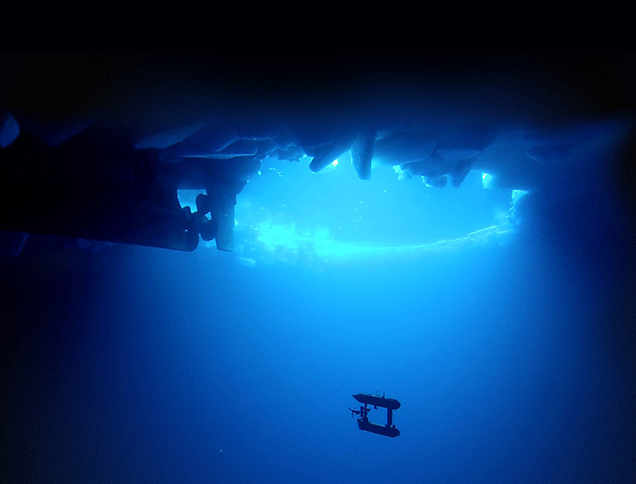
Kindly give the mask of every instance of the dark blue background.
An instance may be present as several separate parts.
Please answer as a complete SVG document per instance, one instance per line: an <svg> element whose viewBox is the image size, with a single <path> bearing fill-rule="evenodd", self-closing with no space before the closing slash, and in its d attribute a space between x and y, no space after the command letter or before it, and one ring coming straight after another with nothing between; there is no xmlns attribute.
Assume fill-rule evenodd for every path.
<svg viewBox="0 0 636 484"><path fill-rule="evenodd" d="M622 208L629 199L616 194L594 209L581 205L589 218L556 216L522 227L510 244L340 262L318 270L282 263L244 267L234 255L200 249L192 254L123 245L95 253L32 242L18 259L2 262L2 482L272 482L423 483L454 482L633 482L636 452L634 406L634 272L629 215ZM402 436L391 439L359 431L347 408L354 405L352 393L380 391L403 402L393 418Z"/></svg>
<svg viewBox="0 0 636 484"><path fill-rule="evenodd" d="M621 166L591 171L611 174L606 180L566 176L558 203L530 206L515 236L506 245L467 246L454 251L406 252L378 258L359 257L334 263L305 265L282 260L250 267L240 264L240 255L200 249L191 254L121 245L94 253L58 239L30 236L20 258L0 260L0 482L15 483L326 483L633 483L636 475L636 408L634 208L633 150ZM383 244L410 244L458 237L496 220L501 200L466 183L458 191L428 191L415 179L398 189L391 183L385 200L375 177L367 185L348 173L349 179L326 178L325 189L306 182L293 187L288 210L273 206L284 191L259 194L283 220L322 224L342 221L347 230L332 235L346 242L373 241ZM581 112L605 115L626 105L633 109L633 61L618 64L631 73L625 84L600 55L596 62L581 66L560 57L550 62L563 85L541 75L533 79L564 102L539 121L547 122ZM311 76L290 77L283 58L254 70L255 55L225 64L227 93L269 82L253 97L293 102L328 85L346 59L336 58L331 69L314 72L314 58L304 61ZM26 105L54 113L59 109L78 108L105 108L110 97L86 102L91 90L78 92L63 71L53 81L33 75L18 91ZM402 434L395 440L359 431L347 408L355 404L352 393L379 391L402 402L393 419ZM364 226L354 231L352 209L365 199ZM492 108L523 119L497 92L488 93L501 102ZM529 96L523 104L530 112L547 101ZM259 192L248 186L239 197L239 205ZM326 97L318 95L305 104L315 107ZM343 88L353 85L357 75L345 77ZM382 70L391 73L395 64L387 61ZM117 113L132 114L124 102ZM153 117L141 109L138 118ZM156 105L151 91L146 102ZM297 84L306 88L287 92Z"/></svg>

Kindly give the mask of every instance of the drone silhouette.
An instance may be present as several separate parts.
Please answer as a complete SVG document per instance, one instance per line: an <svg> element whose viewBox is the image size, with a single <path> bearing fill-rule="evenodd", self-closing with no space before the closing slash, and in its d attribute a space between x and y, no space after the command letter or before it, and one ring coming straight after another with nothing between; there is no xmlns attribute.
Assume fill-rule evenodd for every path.
<svg viewBox="0 0 636 484"><path fill-rule="evenodd" d="M358 415L357 421L360 430L366 431L390 437L398 437L400 433L393 423L393 411L401 407L400 402L396 399L381 397L374 395L359 393L352 396L362 404L359 408L348 408L351 412L351 416ZM368 418L368 414L371 410L370 405L375 409L381 407L387 409L387 421L385 425L381 425L376 423L370 422Z"/></svg>

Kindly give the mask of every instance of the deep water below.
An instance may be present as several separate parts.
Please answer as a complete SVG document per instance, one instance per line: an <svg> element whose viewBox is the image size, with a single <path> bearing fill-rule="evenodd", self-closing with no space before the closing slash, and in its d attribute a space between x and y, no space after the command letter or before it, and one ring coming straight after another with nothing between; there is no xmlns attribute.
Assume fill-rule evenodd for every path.
<svg viewBox="0 0 636 484"><path fill-rule="evenodd" d="M2 265L2 458L0 482L304 483L437 483L634 482L636 453L633 259L628 225L611 220L596 233L559 226L554 220L540 226L521 228L511 243L439 253L407 254L395 258L357 259L316 269L280 263L246 268L233 255L202 250L186 253L122 245L92 254L80 250L34 249ZM347 408L355 404L352 393L379 391L402 402L393 419L402 435L391 439L359 431ZM379 410L370 414L372 421L385 418Z"/></svg>

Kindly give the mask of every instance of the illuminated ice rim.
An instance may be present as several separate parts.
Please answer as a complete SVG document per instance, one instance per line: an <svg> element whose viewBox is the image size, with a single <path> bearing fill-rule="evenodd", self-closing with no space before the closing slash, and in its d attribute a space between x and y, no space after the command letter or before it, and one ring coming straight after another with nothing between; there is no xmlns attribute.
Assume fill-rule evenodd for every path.
<svg viewBox="0 0 636 484"><path fill-rule="evenodd" d="M247 229L255 232L255 240L261 252L273 256L265 258L264 262L273 262L272 257L277 260L290 262L316 259L324 263L331 263L358 258L385 256L396 254L435 252L449 251L495 243L502 245L513 234L515 229L512 224L491 226L471 232L462 237L421 244L399 245L391 245L368 243L349 243L332 240L327 230L318 231L311 234L298 232L293 224L286 226L264 224ZM249 262L250 258L246 258L245 262ZM254 263L259 262L254 258Z"/></svg>
<svg viewBox="0 0 636 484"><path fill-rule="evenodd" d="M345 242L336 239L327 227L312 227L311 231L300 229L294 222L279 224L269 221L262 223L243 223L238 213L235 222L235 255L239 263L250 267L280 263L285 264L298 264L313 267L364 259L385 259L391 257L456 251L479 247L505 245L515 233L517 222L514 214L516 202L528 192L521 190L512 190L510 208L505 217L496 223L468 233L462 236L418 244L384 244L373 242ZM202 191L183 190L178 192L181 206L189 206L195 211L194 198ZM481 176L483 188L487 188L492 179L491 175L484 172ZM201 241L200 247L216 251L215 241L207 242ZM338 159L332 164L333 168L338 167Z"/></svg>

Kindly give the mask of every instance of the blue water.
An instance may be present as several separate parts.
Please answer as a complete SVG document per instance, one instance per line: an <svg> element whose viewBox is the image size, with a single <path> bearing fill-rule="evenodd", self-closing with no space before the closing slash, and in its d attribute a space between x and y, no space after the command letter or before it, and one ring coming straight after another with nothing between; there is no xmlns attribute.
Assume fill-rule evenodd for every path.
<svg viewBox="0 0 636 484"><path fill-rule="evenodd" d="M127 483L399 483L631 483L636 475L633 270L629 226L613 199L583 217L568 216L521 226L507 243L468 244L449 250L409 251L338 259L319 264L284 258L241 262L245 254L221 253L201 246L194 254L121 245L94 253L77 249L29 249L2 269L3 319L16 324L3 326L2 482ZM352 393L384 393L402 403L393 420L402 435L393 439L360 431L347 408L356 405ZM470 206L475 213L445 217L440 209L428 215L438 221L428 242L459 237L494 222L492 194ZM423 237L418 203L391 206L393 241L385 231L378 231L377 244L409 244ZM332 236L348 243L368 239L373 232L366 225L361 238L352 232ZM403 193L427 193L421 183L410 180ZM243 196L273 203L255 188L247 187ZM311 185L297 186L299 202L312 191ZM382 422L383 412L373 410L370 419Z"/></svg>

